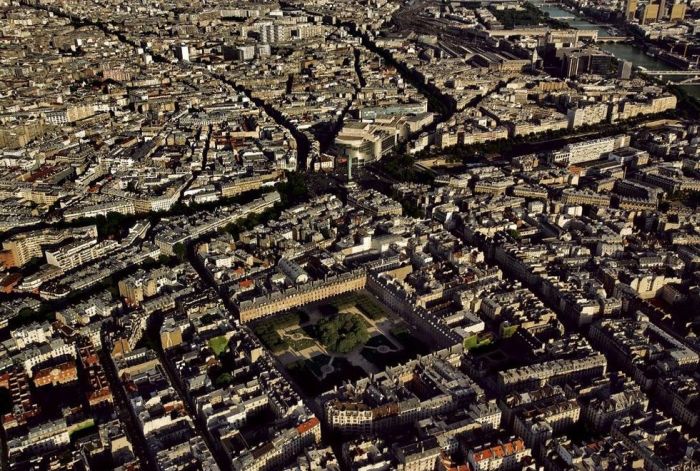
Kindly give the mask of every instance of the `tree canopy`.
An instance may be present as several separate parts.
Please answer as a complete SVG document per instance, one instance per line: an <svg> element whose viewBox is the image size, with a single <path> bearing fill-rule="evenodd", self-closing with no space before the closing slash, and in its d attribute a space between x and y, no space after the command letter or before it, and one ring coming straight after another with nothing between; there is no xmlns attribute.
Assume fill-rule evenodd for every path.
<svg viewBox="0 0 700 471"><path fill-rule="evenodd" d="M316 326L317 336L319 340L328 350L339 353L348 353L357 347L365 344L369 339L369 335L365 324L359 316L348 313L340 313L330 317L325 317L320 320Z"/></svg>

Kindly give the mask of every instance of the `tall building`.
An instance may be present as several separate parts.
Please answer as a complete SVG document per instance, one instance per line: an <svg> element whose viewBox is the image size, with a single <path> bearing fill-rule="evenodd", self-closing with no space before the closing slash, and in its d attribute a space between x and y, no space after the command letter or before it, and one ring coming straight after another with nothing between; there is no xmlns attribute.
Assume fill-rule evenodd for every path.
<svg viewBox="0 0 700 471"><path fill-rule="evenodd" d="M633 66L632 62L623 60L618 63L618 79L624 80L628 80L631 78Z"/></svg>
<svg viewBox="0 0 700 471"><path fill-rule="evenodd" d="M666 0L660 0L659 9L658 7L657 21L660 21L664 19L666 15Z"/></svg>
<svg viewBox="0 0 700 471"><path fill-rule="evenodd" d="M336 138L334 143L339 155L348 158L349 164L355 167L360 167L367 163L380 159L384 155L392 150L397 145L397 136L395 131L391 132L386 129L373 124L358 122L346 122Z"/></svg>
<svg viewBox="0 0 700 471"><path fill-rule="evenodd" d="M267 44L273 44L291 41L291 30L289 26L285 25L266 23L261 26L260 31L261 42Z"/></svg>
<svg viewBox="0 0 700 471"><path fill-rule="evenodd" d="M659 15L659 4L652 4L650 3L644 7L642 14L641 23L644 24L648 24L653 22L657 20Z"/></svg>
<svg viewBox="0 0 700 471"><path fill-rule="evenodd" d="M567 117L569 120L569 128L572 129L585 125L593 125L607 120L609 112L609 105L606 103L586 103L578 106L567 111Z"/></svg>
<svg viewBox="0 0 700 471"><path fill-rule="evenodd" d="M674 21L680 21L684 19L687 11L687 5L684 3L676 3L671 7L669 20Z"/></svg>
<svg viewBox="0 0 700 471"><path fill-rule="evenodd" d="M617 61L614 56L606 52L593 49L575 49L565 52L562 62L562 75L567 78L575 77L586 73L602 75L607 75L615 71Z"/></svg>
<svg viewBox="0 0 700 471"><path fill-rule="evenodd" d="M181 45L176 48L176 49L175 53L177 58L180 62L189 62L190 58L189 57L189 47L186 45Z"/></svg>

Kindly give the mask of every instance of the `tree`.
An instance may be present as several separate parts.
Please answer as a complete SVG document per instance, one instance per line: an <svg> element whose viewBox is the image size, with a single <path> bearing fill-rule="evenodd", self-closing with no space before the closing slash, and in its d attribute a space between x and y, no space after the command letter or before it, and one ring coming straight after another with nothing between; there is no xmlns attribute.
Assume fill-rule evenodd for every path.
<svg viewBox="0 0 700 471"><path fill-rule="evenodd" d="M186 248L184 244L182 243L178 243L173 247L173 251L180 261L184 261L186 256Z"/></svg>
<svg viewBox="0 0 700 471"><path fill-rule="evenodd" d="M0 413L5 414L11 412L13 405L10 392L7 388L0 388Z"/></svg>
<svg viewBox="0 0 700 471"><path fill-rule="evenodd" d="M233 378L231 374L227 372L224 372L217 377L214 382L216 386L222 387L230 384L233 382Z"/></svg>
<svg viewBox="0 0 700 471"><path fill-rule="evenodd" d="M166 265L170 264L173 261L170 256L164 254L160 254L158 258L158 263L162 265Z"/></svg>
<svg viewBox="0 0 700 471"><path fill-rule="evenodd" d="M277 190L279 191L282 205L286 207L292 206L304 202L308 199L309 195L306 178L305 174L298 172L287 172L285 182L281 182L277 184Z"/></svg>
<svg viewBox="0 0 700 471"><path fill-rule="evenodd" d="M95 216L95 224L101 237L114 237L120 235L124 228L129 226L133 216L129 216L115 212L110 212L105 216L101 215Z"/></svg>
<svg viewBox="0 0 700 471"><path fill-rule="evenodd" d="M324 304L319 306L319 311L325 316L333 316L338 315L339 311L337 307L331 304Z"/></svg>
<svg viewBox="0 0 700 471"><path fill-rule="evenodd" d="M320 320L316 327L316 333L319 340L328 350L339 353L347 353L359 346L364 344L369 340L369 336L366 326L360 317L349 313L342 313L329 317L325 317Z"/></svg>
<svg viewBox="0 0 700 471"><path fill-rule="evenodd" d="M520 235L519 231L513 229L509 229L507 232L512 238L516 239L516 240L521 238L521 233Z"/></svg>

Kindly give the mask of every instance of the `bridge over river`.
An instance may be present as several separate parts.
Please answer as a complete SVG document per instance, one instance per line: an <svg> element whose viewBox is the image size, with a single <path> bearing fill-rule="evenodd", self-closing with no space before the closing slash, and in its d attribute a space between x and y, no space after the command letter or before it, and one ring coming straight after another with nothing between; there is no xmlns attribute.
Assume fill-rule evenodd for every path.
<svg viewBox="0 0 700 471"><path fill-rule="evenodd" d="M663 80L664 78L680 84L689 85L700 85L700 69L676 70L651 70L641 66L639 68L640 73L645 75Z"/></svg>
<svg viewBox="0 0 700 471"><path fill-rule="evenodd" d="M624 43L632 40L634 38L630 36L611 36L599 35L597 39L597 42L609 43Z"/></svg>

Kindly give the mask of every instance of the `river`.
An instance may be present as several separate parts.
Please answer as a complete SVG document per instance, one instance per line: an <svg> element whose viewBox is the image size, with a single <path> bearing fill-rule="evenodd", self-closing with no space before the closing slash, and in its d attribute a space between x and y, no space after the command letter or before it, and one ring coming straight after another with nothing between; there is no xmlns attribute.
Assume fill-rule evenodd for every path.
<svg viewBox="0 0 700 471"><path fill-rule="evenodd" d="M556 5L548 4L535 4L543 13L548 13L551 18L554 19L563 21L567 23L572 27L576 29L581 29L594 30L598 31L599 36L607 36L611 34L609 30L606 27L592 23L581 17Z"/></svg>
<svg viewBox="0 0 700 471"><path fill-rule="evenodd" d="M619 59L628 61L637 67L643 67L649 70L674 70L674 67L662 61L647 55L638 47L632 44L626 43L600 43L598 46L603 50L609 52ZM590 29L598 31L599 36L604 36L615 35L611 28L601 25L593 23L582 17L557 5L536 3L534 4L542 11L549 14L552 19L558 19L567 23L573 28L578 29ZM678 87L686 91L690 96L700 99L700 86L686 86Z"/></svg>

